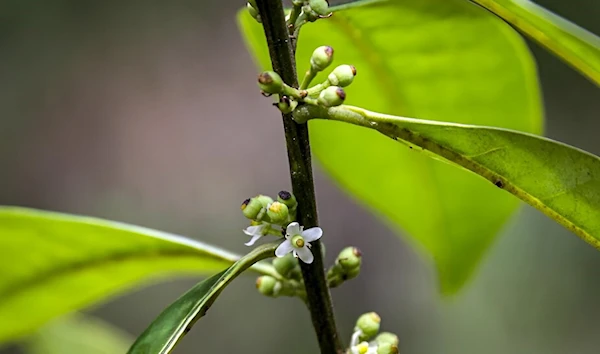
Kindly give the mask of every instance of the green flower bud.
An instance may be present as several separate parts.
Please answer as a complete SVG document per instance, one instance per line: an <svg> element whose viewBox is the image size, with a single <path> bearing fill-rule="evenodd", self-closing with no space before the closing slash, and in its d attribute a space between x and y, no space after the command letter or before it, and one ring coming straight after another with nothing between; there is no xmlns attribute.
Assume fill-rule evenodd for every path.
<svg viewBox="0 0 600 354"><path fill-rule="evenodd" d="M267 210L267 214L270 219L272 223L278 224L282 224L283 222L287 221L289 216L288 207L284 204L276 201L276 202L271 203Z"/></svg>
<svg viewBox="0 0 600 354"><path fill-rule="evenodd" d="M344 282L344 278L341 275L334 272L330 269L327 274L327 279L328 285L330 288L334 288L339 286Z"/></svg>
<svg viewBox="0 0 600 354"><path fill-rule="evenodd" d="M290 279L294 279L299 281L303 281L301 270L299 266L295 268L290 272L289 277ZM295 258L296 260L298 259L296 258Z"/></svg>
<svg viewBox="0 0 600 354"><path fill-rule="evenodd" d="M247 199L241 204L241 208L243 215L249 219L254 220L256 220L264 207L260 200L256 197L248 199Z"/></svg>
<svg viewBox="0 0 600 354"><path fill-rule="evenodd" d="M282 95L280 98L278 103L274 103L274 104L281 112L286 113L290 113L295 109L298 104L298 102L294 100L292 100L287 96Z"/></svg>
<svg viewBox="0 0 600 354"><path fill-rule="evenodd" d="M311 67L313 71L318 72L322 71L330 65L333 60L333 48L326 46L320 46L313 51L310 61Z"/></svg>
<svg viewBox="0 0 600 354"><path fill-rule="evenodd" d="M280 282L273 277L266 275L265 276L261 276L257 278L256 282L256 286L259 292L264 295L268 296L273 297L277 296L281 287Z"/></svg>
<svg viewBox="0 0 600 354"><path fill-rule="evenodd" d="M332 267L327 271L327 280L330 287L336 287L340 285L345 281L352 279L358 276L360 272L361 258L361 253L359 249L354 247L347 247L341 251Z"/></svg>
<svg viewBox="0 0 600 354"><path fill-rule="evenodd" d="M339 106L344 102L346 95L344 90L340 87L334 86L330 86L323 90L320 94L318 99L318 103L323 106L328 107Z"/></svg>
<svg viewBox="0 0 600 354"><path fill-rule="evenodd" d="M255 197L258 201L259 200L263 207L267 207L269 204L273 203L273 199L271 197L264 195L259 195Z"/></svg>
<svg viewBox="0 0 600 354"><path fill-rule="evenodd" d="M328 79L331 84L335 86L345 87L349 85L353 82L354 77L356 74L356 70L354 66L350 65L341 65L337 67L329 74Z"/></svg>
<svg viewBox="0 0 600 354"><path fill-rule="evenodd" d="M381 343L383 344L379 344L377 350L377 354L397 354L399 353L397 345L390 343Z"/></svg>
<svg viewBox="0 0 600 354"><path fill-rule="evenodd" d="M392 333L388 332L381 332L376 338L375 340L379 346L385 343L389 343L393 345L398 346L399 342L398 336Z"/></svg>
<svg viewBox="0 0 600 354"><path fill-rule="evenodd" d="M287 191L280 191L278 194L277 200L282 203L286 205L289 209L293 209L297 207L297 201L294 195L291 193Z"/></svg>
<svg viewBox="0 0 600 354"><path fill-rule="evenodd" d="M357 277L360 273L360 267L354 269L346 271L345 272L343 276L344 281L345 280L349 280Z"/></svg>
<svg viewBox="0 0 600 354"><path fill-rule="evenodd" d="M313 11L319 15L324 16L325 16L330 13L328 1L324 0L309 0L308 4L312 11Z"/></svg>
<svg viewBox="0 0 600 354"><path fill-rule="evenodd" d="M298 260L290 253L283 257L277 257L273 259L272 263L276 271L280 274L286 278L291 278L292 272L295 269L299 267Z"/></svg>
<svg viewBox="0 0 600 354"><path fill-rule="evenodd" d="M264 92L268 94L275 94L280 93L283 89L284 85L283 81L280 76L276 73L272 71L267 71L260 74L258 78L259 88Z"/></svg>
<svg viewBox="0 0 600 354"><path fill-rule="evenodd" d="M336 261L345 271L349 271L354 270L360 268L362 255L361 251L355 247L348 247L343 249L338 256Z"/></svg>
<svg viewBox="0 0 600 354"><path fill-rule="evenodd" d="M356 324L356 328L362 331L362 335L359 337L361 341L368 340L373 337L378 333L380 326L381 319L380 319L379 315L374 312L370 312L362 315L358 319Z"/></svg>
<svg viewBox="0 0 600 354"><path fill-rule="evenodd" d="M259 23L261 23L261 18L258 11L257 10L250 1L247 4L247 8L251 16Z"/></svg>

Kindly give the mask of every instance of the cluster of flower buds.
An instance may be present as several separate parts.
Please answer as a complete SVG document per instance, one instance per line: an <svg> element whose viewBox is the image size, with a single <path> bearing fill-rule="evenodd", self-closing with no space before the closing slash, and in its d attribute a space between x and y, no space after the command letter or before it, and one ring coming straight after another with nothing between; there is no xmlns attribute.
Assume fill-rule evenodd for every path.
<svg viewBox="0 0 600 354"><path fill-rule="evenodd" d="M241 208L243 215L249 219L259 222L266 222L286 226L295 219L295 215L297 207L297 202L295 197L290 192L282 191L278 193L277 201L274 201L271 197L264 195L259 195L255 197L247 199L242 203Z"/></svg>
<svg viewBox="0 0 600 354"><path fill-rule="evenodd" d="M277 93L280 97L279 102L274 104L284 113L290 113L296 108L299 102L316 105L329 108L341 105L345 101L346 95L344 88L350 85L353 81L356 74L356 69L354 66L345 64L337 66L334 70L329 73L325 81L312 87L308 87L313 78L319 73L328 68L332 64L334 49L328 46L320 46L314 50L310 59L310 67L306 74L299 90L286 85L278 74L272 71L266 71L260 74L258 78L258 84L264 96L269 96Z"/></svg>
<svg viewBox="0 0 600 354"><path fill-rule="evenodd" d="M317 97L317 104L327 107L331 107L341 105L346 98L346 94L343 88L351 84L356 74L356 70L354 66L344 64L337 67L329 74L326 81L307 89L307 94L308 98ZM326 46L320 46L314 50L310 60L311 66L304 80L310 82L318 72L325 70L333 62L333 48Z"/></svg>
<svg viewBox="0 0 600 354"><path fill-rule="evenodd" d="M272 264L279 277L264 275L257 279L256 284L258 291L262 294L269 297L290 296L298 296L302 298L306 297L302 277L298 259L289 253L282 257L277 257L273 259Z"/></svg>
<svg viewBox="0 0 600 354"><path fill-rule="evenodd" d="M290 279L278 279L272 276L264 275L257 278L256 282L256 286L259 292L264 295L270 297L274 297L286 296L293 297L295 296L305 298L306 296L303 283Z"/></svg>
<svg viewBox="0 0 600 354"><path fill-rule="evenodd" d="M357 247L347 247L341 251L332 267L327 271L327 279L329 287L333 288L341 285L344 281L352 279L358 276L362 261L362 253Z"/></svg>
<svg viewBox="0 0 600 354"><path fill-rule="evenodd" d="M251 225L242 231L252 239L245 245L251 246L262 237L268 235L272 235L280 237L285 236L282 242L275 251L275 256L281 258L291 253L293 257L299 258L305 263L309 264L313 262L314 257L310 249L312 245L309 243L320 239L323 233L322 229L318 227L313 227L305 230L298 222L295 222L298 204L296 198L292 193L285 191L278 192L277 200L265 195L260 195L245 200L241 206L242 213L251 221Z"/></svg>
<svg viewBox="0 0 600 354"><path fill-rule="evenodd" d="M293 9L286 19L287 24L294 30L299 28L307 22L313 22L321 18L325 18L331 16L332 14L329 8L329 4L327 0L292 0ZM257 5L255 0L248 0L247 7L249 13L258 23L262 23L260 15L258 11Z"/></svg>
<svg viewBox="0 0 600 354"><path fill-rule="evenodd" d="M306 14L306 19L311 22L313 22L320 18L328 17L331 13L329 9L329 5L327 0L310 0L304 1L304 5L301 10Z"/></svg>
<svg viewBox="0 0 600 354"><path fill-rule="evenodd" d="M348 352L350 354L397 354L398 352L399 339L396 335L388 332L383 332L379 334L381 318L378 314L373 312L363 314L359 317L356 323Z"/></svg>
<svg viewBox="0 0 600 354"><path fill-rule="evenodd" d="M313 22L319 19L331 16L332 14L329 8L329 4L327 0L292 0L292 9L290 13L286 18L286 22L295 34L300 27L308 22Z"/></svg>
<svg viewBox="0 0 600 354"><path fill-rule="evenodd" d="M241 205L241 209L244 216L251 220L251 225L247 228L243 232L253 238L245 245L250 246L263 236L268 235L282 236L282 229L295 220L296 216L297 202L295 197L290 193L286 191L280 191L276 201L265 195L260 195L244 200Z"/></svg>

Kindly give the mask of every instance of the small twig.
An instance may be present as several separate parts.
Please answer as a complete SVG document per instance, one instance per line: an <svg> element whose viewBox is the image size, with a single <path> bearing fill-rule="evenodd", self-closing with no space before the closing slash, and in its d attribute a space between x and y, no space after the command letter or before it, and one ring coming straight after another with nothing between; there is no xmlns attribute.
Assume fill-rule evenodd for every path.
<svg viewBox="0 0 600 354"><path fill-rule="evenodd" d="M308 69L301 83L299 88L300 90L304 90L308 88L312 80L316 77L317 73L311 68Z"/></svg>

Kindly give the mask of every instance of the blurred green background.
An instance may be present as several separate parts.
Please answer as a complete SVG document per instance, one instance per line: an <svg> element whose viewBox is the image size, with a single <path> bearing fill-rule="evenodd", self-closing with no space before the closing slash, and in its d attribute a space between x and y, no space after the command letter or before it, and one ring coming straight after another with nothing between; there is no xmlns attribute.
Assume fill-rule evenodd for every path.
<svg viewBox="0 0 600 354"><path fill-rule="evenodd" d="M266 100L262 99L255 84L257 70L235 26L235 12L246 3L241 0L194 0L160 1L4 0L0 6L0 204L20 205L104 217L187 235L241 253L246 251L241 229L248 224L237 209L243 199L258 192L273 194L290 186L280 118ZM357 316L371 310L383 315L382 328L399 334L401 353L598 353L600 345L600 253L530 207L524 207L505 228L474 277L458 296L444 299L437 295L435 272L429 260L416 253L374 217L336 188L316 167L316 182L321 224L326 232L327 262L331 263L342 246L353 245L363 249L364 263L361 276L333 292L340 332L347 343ZM308 313L298 299L267 299L256 293L253 277L242 277L231 285L175 351L179 353L318 353ZM598 88L532 43L531 48L538 61L547 117L547 135L600 155ZM153 284L87 310L135 336L165 307L199 279L179 279ZM600 2L545 0L537 2L596 33L600 33ZM20 353L18 346L9 346L0 353Z"/></svg>

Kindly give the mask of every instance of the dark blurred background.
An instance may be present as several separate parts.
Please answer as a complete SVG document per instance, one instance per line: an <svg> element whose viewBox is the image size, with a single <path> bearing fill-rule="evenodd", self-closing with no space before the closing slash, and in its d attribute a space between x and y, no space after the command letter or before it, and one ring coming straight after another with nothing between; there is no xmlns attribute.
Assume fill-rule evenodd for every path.
<svg viewBox="0 0 600 354"><path fill-rule="evenodd" d="M4 0L0 2L0 204L13 204L116 219L186 235L242 253L246 251L241 230L247 223L237 209L246 196L290 188L281 122L273 109L260 95L255 84L257 69L247 53L235 23L235 12L246 3L242 0L194 0L160 1ZM600 346L600 256L596 250L528 206L514 217L488 253L472 281L455 297L444 299L437 294L435 273L431 264L332 184L316 165L316 181L321 223L327 233L328 265L341 248L351 243L364 251L364 266L361 276L333 292L338 322L344 341L348 341L357 315L374 310L383 316L382 328L399 334L401 353L546 353L597 353ZM232 284L176 350L180 353L318 353L308 313L298 299L267 299L256 293L253 277L243 277ZM533 43L530 47L538 60L547 117L547 135L600 155L599 89ZM179 279L148 286L86 311L137 336L164 307L199 279ZM600 2L585 0L539 0L542 5L596 33L600 33ZM0 353L17 352L14 347Z"/></svg>

